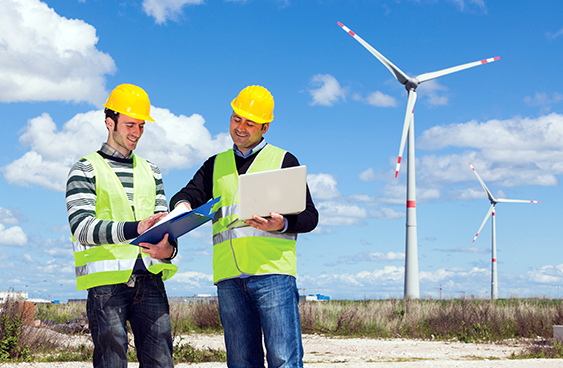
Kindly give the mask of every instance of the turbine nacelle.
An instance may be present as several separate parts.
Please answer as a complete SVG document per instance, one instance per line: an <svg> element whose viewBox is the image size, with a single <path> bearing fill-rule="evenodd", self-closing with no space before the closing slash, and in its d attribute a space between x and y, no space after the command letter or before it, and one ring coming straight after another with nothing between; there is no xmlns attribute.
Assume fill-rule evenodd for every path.
<svg viewBox="0 0 563 368"><path fill-rule="evenodd" d="M405 89L408 91L406 92L415 91L419 84L420 84L419 80L415 77L416 78L409 78L407 82L405 84Z"/></svg>

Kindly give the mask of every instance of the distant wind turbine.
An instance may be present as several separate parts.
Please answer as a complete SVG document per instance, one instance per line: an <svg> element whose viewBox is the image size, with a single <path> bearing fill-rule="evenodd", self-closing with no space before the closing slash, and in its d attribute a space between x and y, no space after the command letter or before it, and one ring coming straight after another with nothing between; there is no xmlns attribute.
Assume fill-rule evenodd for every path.
<svg viewBox="0 0 563 368"><path fill-rule="evenodd" d="M500 57L492 58L465 64L430 73L425 73L413 78L409 77L370 45L361 38L342 23L338 22L339 26L352 36L378 59L382 63L387 67L398 81L405 86L408 93L407 108L405 116L401 141L395 174L395 178L397 178L401 163L407 136L408 134L407 191L406 242L405 267L405 286L404 297L408 299L420 297L418 263L416 211L415 157L414 138L414 107L416 99L416 89L419 84L442 76L476 66L495 61L500 59Z"/></svg>
<svg viewBox="0 0 563 368"><path fill-rule="evenodd" d="M468 163L477 177L487 195L491 205L478 231L473 240L474 243L488 219L492 215L492 255L491 278L491 299L498 299L498 287L497 266L496 243L496 224L495 207L497 203L541 203L538 201L523 200L503 199L495 199L494 197L471 163Z"/></svg>

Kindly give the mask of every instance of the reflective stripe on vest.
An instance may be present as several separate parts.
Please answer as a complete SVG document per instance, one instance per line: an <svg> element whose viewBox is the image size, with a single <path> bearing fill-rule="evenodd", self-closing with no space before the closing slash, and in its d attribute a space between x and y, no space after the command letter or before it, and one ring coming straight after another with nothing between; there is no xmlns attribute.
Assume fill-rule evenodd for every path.
<svg viewBox="0 0 563 368"><path fill-rule="evenodd" d="M238 175L233 150L231 149L216 156L214 166L213 193L215 198L221 196L220 207L213 217L213 242L214 246L213 257L214 283L243 275L274 274L288 274L296 276L296 262L295 247L297 234L273 232L266 232L250 227L227 229L227 225L238 217ZM281 168L286 151L268 144L260 151L247 172L251 173L272 170Z"/></svg>
<svg viewBox="0 0 563 368"><path fill-rule="evenodd" d="M133 200L135 211L135 215L122 184L117 176L102 157L96 152L85 157L92 165L96 179L96 217L101 220L116 221L137 221L154 214L156 185L152 171L147 161L133 154ZM169 278L177 271L177 267L173 265L168 261L157 260L142 252L140 247L127 244L86 245L74 241L75 270L78 290L88 289L97 286L114 284L127 282L131 276L133 267L140 253L146 269L155 274L162 272L163 281Z"/></svg>

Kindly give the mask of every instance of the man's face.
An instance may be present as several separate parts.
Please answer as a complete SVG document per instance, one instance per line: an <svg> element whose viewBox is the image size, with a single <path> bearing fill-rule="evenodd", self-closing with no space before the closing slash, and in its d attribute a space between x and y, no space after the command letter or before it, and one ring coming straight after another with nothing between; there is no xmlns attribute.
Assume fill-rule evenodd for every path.
<svg viewBox="0 0 563 368"><path fill-rule="evenodd" d="M106 118L106 124L108 128L109 134L107 143L113 148L125 156L127 156L135 149L137 144L143 133L144 129L145 121L133 118L123 114L119 114L118 119L117 126L115 126L115 122L110 118Z"/></svg>
<svg viewBox="0 0 563 368"><path fill-rule="evenodd" d="M234 143L243 154L255 147L260 141L263 134L265 134L269 127L269 123L260 124L240 116L233 112L230 122L230 134Z"/></svg>

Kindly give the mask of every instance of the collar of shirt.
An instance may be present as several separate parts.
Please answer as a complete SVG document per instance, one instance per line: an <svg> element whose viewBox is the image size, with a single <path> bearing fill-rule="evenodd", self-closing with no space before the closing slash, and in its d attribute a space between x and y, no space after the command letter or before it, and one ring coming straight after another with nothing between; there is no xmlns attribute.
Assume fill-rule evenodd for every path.
<svg viewBox="0 0 563 368"><path fill-rule="evenodd" d="M126 157L118 151L116 150L106 143L103 143L101 149L100 147L100 151L110 156L119 158L124 159L130 159L132 156L132 152Z"/></svg>
<svg viewBox="0 0 563 368"><path fill-rule="evenodd" d="M239 150L235 144L233 144L233 150L236 155L243 158L247 158L249 157L263 148L267 144L263 137L259 144L252 149L248 151L244 154Z"/></svg>

